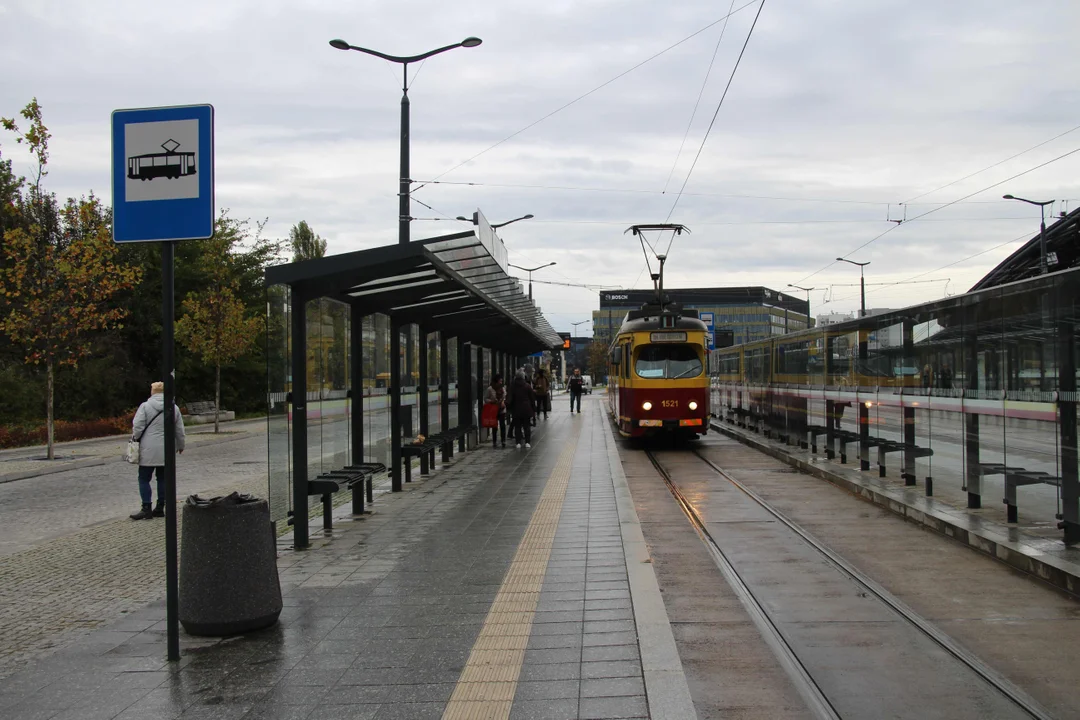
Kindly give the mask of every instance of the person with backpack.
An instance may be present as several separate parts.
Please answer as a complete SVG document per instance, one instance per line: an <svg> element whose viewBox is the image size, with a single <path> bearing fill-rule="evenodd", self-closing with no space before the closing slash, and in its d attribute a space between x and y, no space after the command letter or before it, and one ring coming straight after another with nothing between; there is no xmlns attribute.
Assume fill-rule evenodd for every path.
<svg viewBox="0 0 1080 720"><path fill-rule="evenodd" d="M531 448L531 426L530 422L536 411L536 396L532 387L528 382L524 372L519 371L515 377L510 389L508 403L508 408L513 418L516 448L521 449L523 440L525 448Z"/></svg>
<svg viewBox="0 0 1080 720"><path fill-rule="evenodd" d="M134 416L132 437L139 445L139 465L138 478L141 501L141 510L129 516L134 520L150 519L154 517L164 517L165 513L165 453L164 382L154 382L151 386L151 396L140 405ZM175 404L172 409L174 414L176 451L181 454L184 450L186 440L183 418ZM156 473L158 498L156 506L151 510L152 496L150 480Z"/></svg>
<svg viewBox="0 0 1080 720"><path fill-rule="evenodd" d="M550 381L546 372L543 368L537 368L533 383L533 388L537 397L537 415L543 411L545 421L548 417L550 409Z"/></svg>
<svg viewBox="0 0 1080 720"><path fill-rule="evenodd" d="M507 426L507 394L503 382L503 376L497 373L492 376L491 382L485 393L484 404L497 406L497 427L492 427L492 442L493 448L497 448L498 431L501 431L501 441L502 447L506 448Z"/></svg>
<svg viewBox="0 0 1080 720"><path fill-rule="evenodd" d="M582 378L580 369L574 369L574 375L568 380L568 386L570 397L570 405L571 413L573 413L575 408L575 402L577 407L577 413L580 414L581 410L581 398L584 393L584 379Z"/></svg>

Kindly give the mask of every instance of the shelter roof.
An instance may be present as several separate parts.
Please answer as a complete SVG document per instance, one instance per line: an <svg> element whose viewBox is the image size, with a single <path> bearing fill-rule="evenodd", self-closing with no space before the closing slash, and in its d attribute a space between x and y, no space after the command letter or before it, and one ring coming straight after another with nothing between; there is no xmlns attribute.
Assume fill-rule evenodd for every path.
<svg viewBox="0 0 1080 720"><path fill-rule="evenodd" d="M1058 219L1046 228L1045 236L1049 272L1055 272L1080 266L1080 207ZM1003 261L971 288L971 291L989 288L1039 275L1041 271L1041 237L1037 234Z"/></svg>
<svg viewBox="0 0 1080 720"><path fill-rule="evenodd" d="M384 313L400 324L418 323L427 332L439 331L497 350L523 354L561 347L562 341L514 277L506 272L505 250L484 219L475 230L269 267L265 274L267 284L289 284L295 296L308 300L326 297L348 304L359 314Z"/></svg>

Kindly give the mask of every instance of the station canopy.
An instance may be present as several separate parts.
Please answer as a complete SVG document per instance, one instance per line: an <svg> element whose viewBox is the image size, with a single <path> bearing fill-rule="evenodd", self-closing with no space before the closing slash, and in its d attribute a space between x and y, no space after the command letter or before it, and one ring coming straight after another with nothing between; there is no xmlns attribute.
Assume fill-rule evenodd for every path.
<svg viewBox="0 0 1080 720"><path fill-rule="evenodd" d="M1048 271L1052 273L1073 268L1080 267L1080 207L1060 217L1046 228L1045 239ZM971 288L972 292L1038 276L1041 272L1043 239L1037 234L1003 261Z"/></svg>
<svg viewBox="0 0 1080 720"><path fill-rule="evenodd" d="M426 332L438 331L491 349L521 355L562 347L562 340L523 290L520 281L509 274L505 247L480 211L476 212L474 230L270 267L266 271L267 285L285 284L303 301L326 297L351 305L353 312L360 315L379 313L389 315L396 324L418 324Z"/></svg>

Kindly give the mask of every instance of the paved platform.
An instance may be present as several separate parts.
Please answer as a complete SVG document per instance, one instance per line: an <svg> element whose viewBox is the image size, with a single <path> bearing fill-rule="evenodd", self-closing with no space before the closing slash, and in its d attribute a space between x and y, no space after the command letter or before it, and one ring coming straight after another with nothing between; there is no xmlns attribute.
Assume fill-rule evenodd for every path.
<svg viewBox="0 0 1080 720"><path fill-rule="evenodd" d="M556 411L535 430L532 450L482 448L461 455L400 493L376 498L373 514L338 517L332 534L313 535L312 549L296 552L282 545L278 565L286 607L276 628L240 637L211 640L182 636L182 660L166 662L163 602L140 608L0 682L0 716L59 719L218 718L562 718L693 717L693 709L659 589L601 403L587 400L580 415Z"/></svg>

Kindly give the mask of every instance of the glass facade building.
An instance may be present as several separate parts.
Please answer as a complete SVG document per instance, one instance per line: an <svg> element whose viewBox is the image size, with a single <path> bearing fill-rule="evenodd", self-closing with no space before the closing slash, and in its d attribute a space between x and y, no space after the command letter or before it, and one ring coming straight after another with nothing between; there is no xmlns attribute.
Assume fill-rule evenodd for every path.
<svg viewBox="0 0 1080 720"><path fill-rule="evenodd" d="M750 287L665 289L665 294L670 301L701 312L713 312L716 333L730 331L736 344L742 343L806 329L808 325L808 303L792 295L759 286ZM628 311L640 308L644 304L655 300L654 290L614 290L600 292L600 309L593 312L593 335L597 339L609 344L617 333Z"/></svg>

